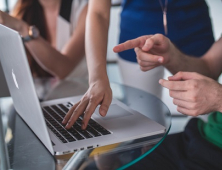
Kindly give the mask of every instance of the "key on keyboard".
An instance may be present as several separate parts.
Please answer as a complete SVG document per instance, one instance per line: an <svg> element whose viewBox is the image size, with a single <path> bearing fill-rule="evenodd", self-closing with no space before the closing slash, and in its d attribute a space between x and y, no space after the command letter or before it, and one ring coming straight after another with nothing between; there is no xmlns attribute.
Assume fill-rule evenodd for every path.
<svg viewBox="0 0 222 170"><path fill-rule="evenodd" d="M62 121L66 114L69 110L67 107L62 104L57 104L59 105L55 105L43 107L43 113L45 117L47 126L48 126L51 131L59 138L61 142L65 143L69 142L73 142L77 140L81 140L94 137L98 137L98 136L111 134L111 133L92 119L89 120L89 123L85 131L81 129L81 124L83 117L84 116L80 116L77 120L75 124L68 130L67 131L62 123ZM72 105L69 101L68 105L72 107Z"/></svg>

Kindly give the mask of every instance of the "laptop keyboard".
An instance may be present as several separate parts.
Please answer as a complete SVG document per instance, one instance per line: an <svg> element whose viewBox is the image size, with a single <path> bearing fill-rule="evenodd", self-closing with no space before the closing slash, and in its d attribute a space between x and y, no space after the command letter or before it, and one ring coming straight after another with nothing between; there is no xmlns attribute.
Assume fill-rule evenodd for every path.
<svg viewBox="0 0 222 170"><path fill-rule="evenodd" d="M43 112L46 122L46 124L51 131L59 138L61 142L65 143L92 138L104 135L112 134L110 132L95 121L92 119L90 119L87 127L86 130L82 130L81 125L81 121L82 123L83 116L80 116L75 123L69 130L65 129L65 125L62 124L63 119L69 110L66 106L62 104L57 104L59 105L55 105L43 107ZM72 107L72 105L69 101L68 105Z"/></svg>

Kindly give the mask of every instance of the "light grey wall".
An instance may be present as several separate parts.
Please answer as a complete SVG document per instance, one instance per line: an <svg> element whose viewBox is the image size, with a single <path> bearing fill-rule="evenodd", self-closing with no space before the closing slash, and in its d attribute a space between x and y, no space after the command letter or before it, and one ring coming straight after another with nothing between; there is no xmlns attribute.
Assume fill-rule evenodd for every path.
<svg viewBox="0 0 222 170"><path fill-rule="evenodd" d="M222 1L220 0L206 0L206 1L208 4L209 8L212 21L213 28L214 32L214 35L216 40L221 36L222 32Z"/></svg>
<svg viewBox="0 0 222 170"><path fill-rule="evenodd" d="M5 4L3 0L0 0L0 10L3 10L4 12L5 8Z"/></svg>

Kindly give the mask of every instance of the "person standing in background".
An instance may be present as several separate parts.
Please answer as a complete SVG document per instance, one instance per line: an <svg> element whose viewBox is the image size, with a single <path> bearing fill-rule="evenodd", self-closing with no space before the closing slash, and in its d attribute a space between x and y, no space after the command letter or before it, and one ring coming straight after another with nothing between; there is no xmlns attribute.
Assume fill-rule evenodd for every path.
<svg viewBox="0 0 222 170"><path fill-rule="evenodd" d="M60 79L79 77L87 77L88 74L86 66L84 42L85 32L85 21L87 10L87 0L18 0L10 16L9 14L0 11L0 23L19 32L23 39L26 49L30 68L34 77L50 77L54 76Z"/></svg>
<svg viewBox="0 0 222 170"><path fill-rule="evenodd" d="M136 37L143 34L146 35L149 33L162 32L166 29L168 37L183 51L189 54L199 56L208 50L214 41L211 25L211 21L209 15L208 8L204 0L165 0L165 2L157 0L156 1L140 0L123 0L123 10L121 16L121 29L120 42ZM86 55L89 74L89 88L80 101L72 107L62 122L66 127L68 129L74 124L78 117L84 113L84 118L82 124L82 128L85 129L91 116L99 104L100 106L99 112L101 116L105 116L108 110L112 100L112 94L106 69L107 38L109 25L111 0L102 1L100 0L89 0L89 7L86 22ZM139 65L136 62L136 56L134 52L130 51L125 53L120 53L121 58L119 64L122 71L123 78L128 85L136 87L148 89L151 93L156 91L159 95L161 88L158 84L158 79L163 76L163 68L157 68L157 71L147 73L141 76L137 75L137 71L140 75ZM202 49L198 52L197 48L201 48ZM136 74L131 70L136 70ZM132 68L128 66L133 64Z"/></svg>
<svg viewBox="0 0 222 170"><path fill-rule="evenodd" d="M120 29L120 34L119 43L121 43L145 35L150 35L158 33L164 34L183 52L192 56L199 57L205 53L211 46L214 42L211 21L209 14L208 7L205 0L154 0L123 0L122 7ZM164 68L161 66L151 70L148 72L141 72L134 50L130 49L119 53L118 63L122 76L124 84L141 89L153 94L161 99L162 87L158 84L158 80L164 76Z"/></svg>

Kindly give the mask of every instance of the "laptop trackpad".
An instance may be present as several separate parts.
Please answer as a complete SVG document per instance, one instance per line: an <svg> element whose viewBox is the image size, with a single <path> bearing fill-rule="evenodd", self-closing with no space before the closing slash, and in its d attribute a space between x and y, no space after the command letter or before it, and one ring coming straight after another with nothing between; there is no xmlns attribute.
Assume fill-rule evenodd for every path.
<svg viewBox="0 0 222 170"><path fill-rule="evenodd" d="M133 114L126 110L116 104L111 104L113 105L110 105L107 115L104 117L102 117L99 113L99 108L98 106L95 112L96 115L100 117L100 118L104 120L108 120L122 117L127 116L133 115Z"/></svg>

